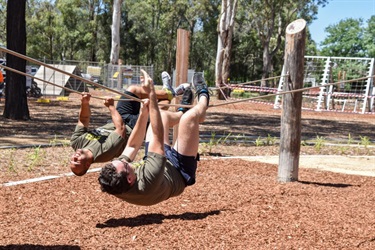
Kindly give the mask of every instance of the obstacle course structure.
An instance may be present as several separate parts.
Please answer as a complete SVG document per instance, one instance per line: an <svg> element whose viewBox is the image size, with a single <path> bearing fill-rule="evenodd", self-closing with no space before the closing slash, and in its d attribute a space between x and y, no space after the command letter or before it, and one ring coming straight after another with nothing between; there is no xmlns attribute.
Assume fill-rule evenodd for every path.
<svg viewBox="0 0 375 250"><path fill-rule="evenodd" d="M373 74L374 76L374 58L357 58L335 57L309 56L305 56L304 81L304 88L313 87L317 88L304 92L303 100L303 109L312 109L317 111L321 111L325 110L330 111L355 112L359 113L374 112L374 106L375 92ZM280 108L281 96L276 96L274 104L274 108ZM278 91L281 91L285 80L282 76L279 81ZM320 87L329 83L338 83L333 85ZM287 73L283 69L283 74Z"/></svg>

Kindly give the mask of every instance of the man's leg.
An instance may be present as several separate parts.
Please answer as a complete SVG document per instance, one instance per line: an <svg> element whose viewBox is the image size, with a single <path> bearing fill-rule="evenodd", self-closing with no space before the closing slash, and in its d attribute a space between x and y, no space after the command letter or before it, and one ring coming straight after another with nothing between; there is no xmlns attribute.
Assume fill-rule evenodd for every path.
<svg viewBox="0 0 375 250"><path fill-rule="evenodd" d="M202 74L198 73L193 76L193 85L196 92L196 96L198 97L198 103L192 108L187 111L181 118L178 129L178 134L176 142L174 146L175 150L182 155L187 156L196 156L198 152L199 142L199 123L204 122L206 115L206 111L208 107L209 101L209 94L208 89Z"/></svg>
<svg viewBox="0 0 375 250"><path fill-rule="evenodd" d="M161 114L164 131L164 144L170 145L169 134L170 128L178 124L183 114L183 112L181 111L174 112L170 111L161 110ZM146 136L146 142L153 140L153 134L151 128L151 126L149 126Z"/></svg>
<svg viewBox="0 0 375 250"><path fill-rule="evenodd" d="M163 126L164 136L164 144L171 146L170 145L169 134L169 130L173 127L179 123L182 116L189 108L185 107L181 107L177 109L177 112L174 112L166 110L161 110L161 114ZM190 87L185 88L183 96L181 100L181 104L186 105L191 105L191 104L193 100L193 94ZM151 128L147 131L146 140L146 142L151 141L153 138L153 134Z"/></svg>
<svg viewBox="0 0 375 250"><path fill-rule="evenodd" d="M181 117L178 129L178 134L176 142L174 146L175 150L182 155L189 156L196 156L198 151L199 143L199 123L204 121L206 114L208 98L204 96L199 99L197 105L190 109Z"/></svg>

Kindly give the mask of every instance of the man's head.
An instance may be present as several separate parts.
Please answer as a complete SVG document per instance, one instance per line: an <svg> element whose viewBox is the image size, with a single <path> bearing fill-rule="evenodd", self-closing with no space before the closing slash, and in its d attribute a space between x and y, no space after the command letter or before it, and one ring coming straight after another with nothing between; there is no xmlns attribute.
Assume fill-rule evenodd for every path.
<svg viewBox="0 0 375 250"><path fill-rule="evenodd" d="M136 178L133 168L128 165L130 164L123 160L122 161L118 160L115 160L110 163L106 164L102 169L98 178L98 180L101 186L101 190L110 194L120 194L128 191L135 182Z"/></svg>
<svg viewBox="0 0 375 250"><path fill-rule="evenodd" d="M75 175L80 176L84 175L90 167L92 160L88 155L83 149L77 149L75 153L71 156L70 166L71 170Z"/></svg>

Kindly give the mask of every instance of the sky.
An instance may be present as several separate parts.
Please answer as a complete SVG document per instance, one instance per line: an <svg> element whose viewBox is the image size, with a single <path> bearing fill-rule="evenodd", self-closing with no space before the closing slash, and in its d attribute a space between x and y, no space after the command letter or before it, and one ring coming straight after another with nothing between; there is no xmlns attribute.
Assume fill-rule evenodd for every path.
<svg viewBox="0 0 375 250"><path fill-rule="evenodd" d="M373 15L375 15L375 0L330 0L328 4L324 7L320 7L318 11L317 19L312 22L308 27L311 34L313 40L317 43L318 47L320 43L324 40L327 34L323 31L330 25L334 25L339 23L339 21L348 18L363 18L365 24L368 19Z"/></svg>

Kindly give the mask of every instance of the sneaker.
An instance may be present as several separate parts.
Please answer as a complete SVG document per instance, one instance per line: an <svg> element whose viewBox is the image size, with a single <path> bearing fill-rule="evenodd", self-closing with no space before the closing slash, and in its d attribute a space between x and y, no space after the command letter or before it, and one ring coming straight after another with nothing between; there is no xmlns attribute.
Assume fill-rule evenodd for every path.
<svg viewBox="0 0 375 250"><path fill-rule="evenodd" d="M185 89L189 87L190 89L190 84L188 83L183 83L181 84L176 88L174 90L176 96L182 95L184 93Z"/></svg>
<svg viewBox="0 0 375 250"><path fill-rule="evenodd" d="M193 93L190 87L186 87L183 94L180 104L185 105L191 105L193 100ZM176 110L178 111L182 111L184 113L191 108L185 107L180 107Z"/></svg>
<svg viewBox="0 0 375 250"><path fill-rule="evenodd" d="M192 83L194 87L195 91L195 96L198 96L198 101L201 95L202 95L206 96L209 101L209 92L204 78L203 73L197 72L199 73L194 73L192 80Z"/></svg>
<svg viewBox="0 0 375 250"><path fill-rule="evenodd" d="M162 80L163 84L163 89L168 90L170 90L174 95L174 91L171 84L171 78L169 74L165 71L163 71L161 75Z"/></svg>
<svg viewBox="0 0 375 250"><path fill-rule="evenodd" d="M175 95L175 92L173 88L172 87L171 82L171 78L169 74L165 71L163 71L161 75L162 80L163 84L163 89L165 90L168 95L168 100L171 101Z"/></svg>

